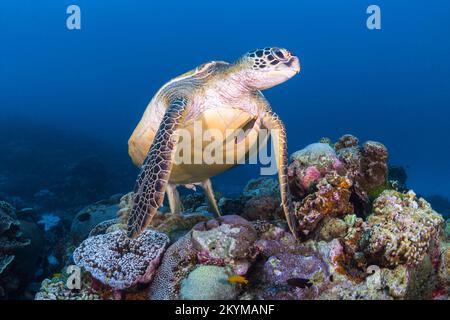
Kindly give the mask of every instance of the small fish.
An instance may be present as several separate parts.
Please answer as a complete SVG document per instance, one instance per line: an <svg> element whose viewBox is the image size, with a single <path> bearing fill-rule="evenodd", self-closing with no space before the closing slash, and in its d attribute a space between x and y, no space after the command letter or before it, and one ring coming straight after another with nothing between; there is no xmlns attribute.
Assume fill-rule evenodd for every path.
<svg viewBox="0 0 450 320"><path fill-rule="evenodd" d="M250 281L243 276L235 275L232 276L229 276L227 280L231 283L238 283L247 285L249 282Z"/></svg>
<svg viewBox="0 0 450 320"><path fill-rule="evenodd" d="M287 284L293 286L298 287L303 289L306 288L310 288L313 284L309 279L299 278L292 278L287 280Z"/></svg>
<svg viewBox="0 0 450 320"><path fill-rule="evenodd" d="M53 276L53 278L60 278L61 277L61 273L54 273Z"/></svg>

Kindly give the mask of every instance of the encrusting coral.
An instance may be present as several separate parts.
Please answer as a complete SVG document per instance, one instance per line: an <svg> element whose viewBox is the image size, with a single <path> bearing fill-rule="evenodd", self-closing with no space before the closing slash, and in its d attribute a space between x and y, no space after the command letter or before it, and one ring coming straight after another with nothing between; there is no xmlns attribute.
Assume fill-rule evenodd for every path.
<svg viewBox="0 0 450 320"><path fill-rule="evenodd" d="M400 264L404 264L408 266L415 266L419 264L427 253L429 248L436 239L440 232L444 221L442 217L432 209L428 202L421 198L417 198L415 194L411 191L405 194L392 190L387 190L382 193L374 202L373 214L368 217L363 238L363 251L368 258L384 266L396 266Z"/></svg>
<svg viewBox="0 0 450 320"><path fill-rule="evenodd" d="M369 141L360 146L357 138L351 135L344 135L333 146L329 143L314 143L301 150L294 153L291 157L291 163L288 170L289 186L294 199L295 214L298 222L298 227L303 237L312 237L321 226L332 218L342 218L348 215L355 214L366 215L370 213L370 202L387 187L387 180L388 168L387 164L388 152L384 145L373 141Z"/></svg>
<svg viewBox="0 0 450 320"><path fill-rule="evenodd" d="M297 218L300 230L304 236L308 236L325 217L332 217L343 216L353 213L353 206L350 201L351 192L350 187L352 186L351 182L348 178L334 174L335 175L329 174L324 178L322 178L316 187L317 191L307 196L301 201L295 203L295 214Z"/></svg>
<svg viewBox="0 0 450 320"><path fill-rule="evenodd" d="M124 231L119 230L117 231L92 237L85 240L74 252L73 257L76 264L91 273L94 278L116 290L120 290L129 288L139 283L147 283L151 281L166 248L169 243L169 239L165 234L146 229L137 239L129 239Z"/></svg>
<svg viewBox="0 0 450 320"><path fill-rule="evenodd" d="M197 252L198 259L201 263L208 264L223 265L227 264L233 266L236 273L240 273L245 274L248 268L248 260L250 256L250 249L256 239L256 232L251 223L239 216L234 215L224 216L202 223L197 224L192 231L192 239L194 247Z"/></svg>
<svg viewBox="0 0 450 320"><path fill-rule="evenodd" d="M367 203L370 198L374 198L380 194L387 186L388 168L387 162L388 156L388 152L385 146L379 142L367 141L362 147L358 145L359 141L357 138L351 135L343 135L335 145L336 152L339 158L343 163L349 177L353 183L353 190L363 204Z"/></svg>
<svg viewBox="0 0 450 320"><path fill-rule="evenodd" d="M313 187L330 172L337 171L342 173L344 168L341 162L338 158L335 151L329 144L323 143L316 143L308 146L301 150L296 152L291 155L291 163L288 170L288 173L290 180L291 191L294 195L302 197L311 192Z"/></svg>

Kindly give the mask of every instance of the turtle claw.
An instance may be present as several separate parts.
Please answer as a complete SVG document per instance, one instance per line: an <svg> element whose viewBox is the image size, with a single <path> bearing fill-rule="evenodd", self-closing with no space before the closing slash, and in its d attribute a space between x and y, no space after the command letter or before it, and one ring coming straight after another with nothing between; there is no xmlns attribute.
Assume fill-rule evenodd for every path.
<svg viewBox="0 0 450 320"><path fill-rule="evenodd" d="M290 197L288 197L285 204L282 205L286 220L289 228L292 234L297 238L301 235L299 230L294 207L293 203Z"/></svg>

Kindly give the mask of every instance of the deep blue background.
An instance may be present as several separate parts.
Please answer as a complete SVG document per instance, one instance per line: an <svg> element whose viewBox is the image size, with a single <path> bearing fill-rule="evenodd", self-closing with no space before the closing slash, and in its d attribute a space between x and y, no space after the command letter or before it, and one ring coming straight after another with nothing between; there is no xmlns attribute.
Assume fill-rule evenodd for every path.
<svg viewBox="0 0 450 320"><path fill-rule="evenodd" d="M437 193L450 197L450 108L450 2L445 0L415 1L341 1L329 0L238 1L232 0L136 1L48 0L44 1L2 0L0 6L0 123L30 123L61 128L121 150L127 156L127 140L148 102L159 87L171 78L209 60L233 61L245 52L258 47L275 46L286 47L298 55L302 62L302 73L288 82L264 93L286 124L291 152L325 136L335 139L345 133L355 134L362 140L379 140L389 148L392 163L407 166L410 186L417 192L426 194ZM223 175L216 181L224 187L241 186L247 178L259 172L254 168L241 168ZM369 4L379 4L382 10L382 31L369 31L366 27L366 9ZM82 31L69 31L66 27L66 7L71 4L80 5L82 13Z"/></svg>

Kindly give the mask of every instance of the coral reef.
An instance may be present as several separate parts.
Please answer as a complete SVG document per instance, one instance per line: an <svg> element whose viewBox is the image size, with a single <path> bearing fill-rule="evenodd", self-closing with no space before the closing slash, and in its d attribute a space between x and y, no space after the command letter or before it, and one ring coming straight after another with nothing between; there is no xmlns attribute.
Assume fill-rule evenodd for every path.
<svg viewBox="0 0 450 320"><path fill-rule="evenodd" d="M231 300L236 298L237 294L237 285L227 281L229 274L224 267L208 265L200 265L191 272L185 280L181 281L180 298L184 300Z"/></svg>
<svg viewBox="0 0 450 320"><path fill-rule="evenodd" d="M245 218L251 221L258 220L272 220L279 217L282 213L280 205L280 197L278 183L275 179L269 178L257 178L249 181L243 191L242 200L241 198L242 206L241 210L237 212L232 212L232 214L240 213Z"/></svg>
<svg viewBox="0 0 450 320"><path fill-rule="evenodd" d="M229 264L229 265L242 266L243 261L247 260L250 255L250 249L256 239L256 232L251 223L239 216L232 215L230 216L224 216L198 224L193 228L192 235L193 244L198 253L198 258L201 263L222 265Z"/></svg>
<svg viewBox="0 0 450 320"><path fill-rule="evenodd" d="M291 162L288 169L288 177L290 189L294 199L295 214L303 237L310 238L315 236L318 230L322 228L323 224L334 218L342 218L346 215L356 214L365 215L370 214L370 202L388 187L387 177L388 171L387 161L388 155L387 149L381 143L369 141L360 146L357 138L351 135L344 135L333 145L328 142L324 142L312 144L301 150L294 153L291 157ZM344 227L342 223L335 220L331 220L339 224ZM327 228L322 231L327 233Z"/></svg>
<svg viewBox="0 0 450 320"><path fill-rule="evenodd" d="M10 292L17 290L20 283L20 281L14 271L9 269L14 261L19 250L31 244L31 241L23 236L21 229L21 223L16 217L14 208L6 202L1 202L0 205L0 298L6 298Z"/></svg>
<svg viewBox="0 0 450 320"><path fill-rule="evenodd" d="M264 177L250 180L244 188L243 192L243 196L247 198L253 198L261 196L272 196L274 195L279 196L279 189L277 180L270 178Z"/></svg>
<svg viewBox="0 0 450 320"><path fill-rule="evenodd" d="M450 243L446 242L448 243L442 243L441 246L442 247L441 252L441 257L440 262L438 268L438 283L440 288L447 288L447 291L450 291ZM450 292L447 293L450 294Z"/></svg>
<svg viewBox="0 0 450 320"><path fill-rule="evenodd" d="M343 167L334 150L329 144L321 143L316 143L308 146L301 150L296 152L291 155L291 163L288 170L288 175L291 182L291 192L298 197L302 197L311 192L312 188L316 186L321 179L324 178L327 173L334 171L342 171Z"/></svg>
<svg viewBox="0 0 450 320"><path fill-rule="evenodd" d="M388 152L385 146L379 142L367 141L361 148L358 144L358 139L350 135L343 135L335 145L336 152L339 158L343 163L347 171L348 175L353 182L353 189L362 202L368 202L369 198L374 198L380 194L387 186L388 168L387 162L388 156Z"/></svg>
<svg viewBox="0 0 450 320"><path fill-rule="evenodd" d="M449 243L450 241L450 219L449 219L446 221L444 233L445 238Z"/></svg>
<svg viewBox="0 0 450 320"><path fill-rule="evenodd" d="M404 167L392 165L393 166L389 166L388 171L388 177L389 183L395 190L403 192L408 191L407 185L406 184L408 176Z"/></svg>
<svg viewBox="0 0 450 320"><path fill-rule="evenodd" d="M66 284L67 278L61 275L60 275L51 279L45 279L42 283L40 289L35 296L35 300L102 300L106 298L98 293L97 293L91 279L87 276L82 276L81 286L81 290L74 290L68 289Z"/></svg>
<svg viewBox="0 0 450 320"><path fill-rule="evenodd" d="M366 230L363 236L363 251L370 261L376 262L380 265L392 267L402 264L409 266L415 266L420 263L439 234L443 225L443 218L433 210L429 204L422 198L417 199L416 195L411 191L406 194L399 193L398 191L386 190L375 200L373 214L367 218L367 223Z"/></svg>
<svg viewBox="0 0 450 320"><path fill-rule="evenodd" d="M351 182L348 178L341 176L328 174L326 177L320 180L316 187L317 191L307 196L300 202L295 202L295 214L301 231L304 236L308 236L311 232L315 230L319 223L326 217L330 218L334 217L343 216L353 213L353 206L350 201L351 194L350 187L352 186Z"/></svg>
<svg viewBox="0 0 450 320"><path fill-rule="evenodd" d="M164 255L160 266L155 275L154 279L149 288L149 298L152 300L169 300L178 299L179 295L180 282L195 268L196 260L196 250L195 252L191 239L193 234L189 233L182 237L169 247Z"/></svg>
<svg viewBox="0 0 450 320"><path fill-rule="evenodd" d="M86 239L74 252L73 256L75 263L92 274L92 276L101 282L115 289L121 290L129 288L139 283L147 283L151 281L169 241L168 237L164 234L149 230L147 230L135 239L129 239L124 231L120 230L114 232L96 236Z"/></svg>
<svg viewBox="0 0 450 320"><path fill-rule="evenodd" d="M88 238L99 235L107 233L113 229L113 228L117 227L121 224L120 223L118 219L109 219L111 220L106 220L101 222L98 224L93 228L91 230L89 233Z"/></svg>
<svg viewBox="0 0 450 320"><path fill-rule="evenodd" d="M183 213L178 215L174 215L169 213L164 214L159 211L152 222L152 228L160 232L166 233L169 237L172 243L179 238L187 233L198 223L207 221L208 219L206 216L198 213Z"/></svg>
<svg viewBox="0 0 450 320"><path fill-rule="evenodd" d="M206 204L204 194L196 192L182 195L185 212L178 215L169 214L167 207L161 207L147 230L136 239L128 239L124 231L124 223L130 211L133 192L122 196L117 195L88 207L79 212L71 226L77 239L84 240L73 254L74 261L83 268L81 290L71 291L64 286L66 277L58 275L44 281L35 299L150 299L154 300L191 299L383 299L448 299L450 283L449 223L433 210L428 202L407 190L405 169L387 165L388 152L383 144L371 141L360 144L357 138L347 134L333 144L329 138L308 146L292 155L288 170L289 187L292 193L293 207L300 234L292 235L281 212L278 182L271 178L261 178L249 181L240 196L233 198L222 196L218 204L224 216L212 219ZM0 259L8 271L9 256L4 254ZM47 261L60 259L49 254ZM0 208L11 211L9 207L0 203Z"/></svg>
<svg viewBox="0 0 450 320"><path fill-rule="evenodd" d="M269 296L266 296L268 290L265 290L263 295L259 298L266 299L270 298L272 299L277 298L280 294L284 295L289 294L298 299L305 299L309 296L316 295L325 288L329 277L326 264L319 257L312 255L310 256L287 253L283 253L269 257L263 266L263 270L261 276L261 281L271 287Z"/></svg>

